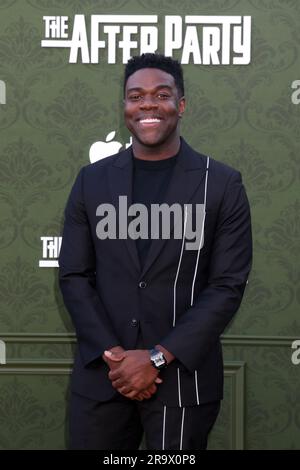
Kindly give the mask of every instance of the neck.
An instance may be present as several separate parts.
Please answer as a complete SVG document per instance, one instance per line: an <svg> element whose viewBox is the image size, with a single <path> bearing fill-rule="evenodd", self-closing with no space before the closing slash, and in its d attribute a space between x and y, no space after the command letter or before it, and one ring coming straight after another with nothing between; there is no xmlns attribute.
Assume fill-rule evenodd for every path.
<svg viewBox="0 0 300 470"><path fill-rule="evenodd" d="M133 137L132 146L134 156L139 159L155 161L157 160L161 160L169 158L177 154L179 150L180 146L180 136L178 135L174 140L174 137L170 143L166 142L157 146L147 146L138 141Z"/></svg>

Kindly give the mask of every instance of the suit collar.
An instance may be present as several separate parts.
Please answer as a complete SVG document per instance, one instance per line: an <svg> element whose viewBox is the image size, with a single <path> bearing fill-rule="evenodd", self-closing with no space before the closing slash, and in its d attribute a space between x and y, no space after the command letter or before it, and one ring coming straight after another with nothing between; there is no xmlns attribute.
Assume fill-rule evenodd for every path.
<svg viewBox="0 0 300 470"><path fill-rule="evenodd" d="M203 169L205 171L206 166L206 162L203 156L192 149L182 137L180 137L180 142L181 142L176 164L180 165L183 170L186 171L197 169ZM129 165L132 165L132 145L125 150L120 152L112 165L119 168L125 168Z"/></svg>

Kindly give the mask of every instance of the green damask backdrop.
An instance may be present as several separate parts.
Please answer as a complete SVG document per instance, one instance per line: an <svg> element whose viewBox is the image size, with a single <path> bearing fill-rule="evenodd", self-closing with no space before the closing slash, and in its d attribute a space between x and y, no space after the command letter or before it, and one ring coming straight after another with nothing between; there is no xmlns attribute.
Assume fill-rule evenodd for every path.
<svg viewBox="0 0 300 470"><path fill-rule="evenodd" d="M181 132L195 148L233 166L241 171L251 204L255 253L253 267L241 309L224 336L224 354L226 363L225 396L222 411L210 440L210 448L280 449L300 449L300 368L291 363L291 342L300 338L299 304L300 300L299 238L300 234L299 168L299 108L291 102L291 83L300 77L300 2L296 0L57 0L0 0L0 77L7 85L6 105L0 105L0 195L1 205L0 338L7 344L7 365L0 365L0 449L64 449L67 444L67 407L69 379L75 342L72 325L63 304L58 287L56 268L38 268L42 253L41 235L61 236L64 208L73 180L80 167L88 163L89 147L93 142L104 139L110 131L117 130L117 140L128 143L129 135L122 121L121 84L123 65L88 65L68 63L69 50L41 48L40 42L44 37L43 15L106 14L157 14L252 15L252 58L249 66L184 66L188 105Z"/></svg>

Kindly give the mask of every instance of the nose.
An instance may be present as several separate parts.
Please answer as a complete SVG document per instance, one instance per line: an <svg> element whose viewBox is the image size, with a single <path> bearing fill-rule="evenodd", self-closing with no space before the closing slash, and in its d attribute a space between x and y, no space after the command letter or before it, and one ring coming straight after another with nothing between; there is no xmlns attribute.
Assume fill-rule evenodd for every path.
<svg viewBox="0 0 300 470"><path fill-rule="evenodd" d="M148 109L157 108L158 106L157 101L156 103L155 97L149 96L144 96L140 103L140 108L143 109Z"/></svg>

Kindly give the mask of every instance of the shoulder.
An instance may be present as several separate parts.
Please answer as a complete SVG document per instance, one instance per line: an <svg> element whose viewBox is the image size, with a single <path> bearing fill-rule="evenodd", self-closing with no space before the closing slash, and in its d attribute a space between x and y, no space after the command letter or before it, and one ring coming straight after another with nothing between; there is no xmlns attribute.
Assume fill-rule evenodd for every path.
<svg viewBox="0 0 300 470"><path fill-rule="evenodd" d="M97 161L98 162L91 163L86 165L81 168L82 173L87 176L96 174L100 173L104 171L109 167L114 165L114 164L123 152L119 152L119 153L109 156Z"/></svg>
<svg viewBox="0 0 300 470"><path fill-rule="evenodd" d="M227 164L213 158L209 156L209 162L210 176L221 183L222 183L222 186L225 186L232 181L241 181L242 177L240 171Z"/></svg>
<svg viewBox="0 0 300 470"><path fill-rule="evenodd" d="M198 151L193 148L182 138L182 149L184 156L184 165L186 169L195 169L208 168L209 176L218 180L226 184L226 181L232 178L236 177L240 177L240 172L234 168L227 164L215 158L209 154L205 154Z"/></svg>
<svg viewBox="0 0 300 470"><path fill-rule="evenodd" d="M209 179L222 186L226 186L228 182L237 180L241 180L241 175L240 171L229 165L219 160L208 154L205 154L191 148L191 155L194 161L201 162L202 167L208 168L208 173Z"/></svg>
<svg viewBox="0 0 300 470"><path fill-rule="evenodd" d="M81 168L78 175L78 178L84 186L92 185L97 184L102 180L107 179L108 174L110 169L120 166L124 166L124 164L128 163L131 157L131 151L128 149L104 158L93 163L88 164L82 167Z"/></svg>
<svg viewBox="0 0 300 470"><path fill-rule="evenodd" d="M241 173L236 169L229 165L209 155L203 154L191 148L189 155L191 161L195 168L197 166L207 171L207 178L208 210L213 211L218 210L223 203L238 198L243 190L243 185Z"/></svg>

